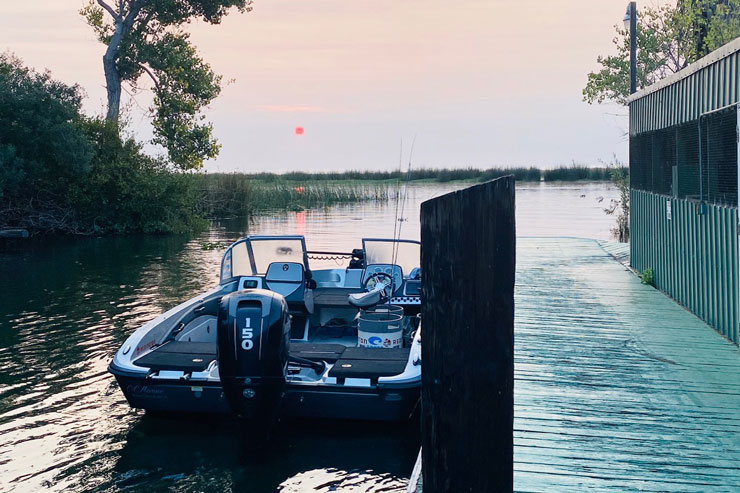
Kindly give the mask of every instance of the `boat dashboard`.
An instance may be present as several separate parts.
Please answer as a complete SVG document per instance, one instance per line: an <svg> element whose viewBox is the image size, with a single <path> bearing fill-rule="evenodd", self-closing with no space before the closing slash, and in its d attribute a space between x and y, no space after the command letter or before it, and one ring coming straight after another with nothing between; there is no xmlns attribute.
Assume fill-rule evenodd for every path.
<svg viewBox="0 0 740 493"><path fill-rule="evenodd" d="M382 273L391 275L393 288L392 304L420 304L421 290L421 280L405 278L398 266L382 265L377 265L364 269L325 269L311 272L316 283L313 292L319 295L325 291L347 290L353 292L360 292L364 289L373 289L375 285L371 278L372 274ZM237 290L252 289L266 289L265 276L242 276L237 283Z"/></svg>

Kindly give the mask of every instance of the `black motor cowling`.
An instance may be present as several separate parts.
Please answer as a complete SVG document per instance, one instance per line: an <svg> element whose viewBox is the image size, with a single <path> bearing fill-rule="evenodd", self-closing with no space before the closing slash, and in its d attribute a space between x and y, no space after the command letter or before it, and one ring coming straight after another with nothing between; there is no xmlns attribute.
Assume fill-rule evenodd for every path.
<svg viewBox="0 0 740 493"><path fill-rule="evenodd" d="M290 336L290 318L286 301L282 296L274 292L258 289L250 289L236 292L223 297L220 303L217 332L219 373L225 396L233 412L241 418L260 421L267 426L275 419L286 381Z"/></svg>

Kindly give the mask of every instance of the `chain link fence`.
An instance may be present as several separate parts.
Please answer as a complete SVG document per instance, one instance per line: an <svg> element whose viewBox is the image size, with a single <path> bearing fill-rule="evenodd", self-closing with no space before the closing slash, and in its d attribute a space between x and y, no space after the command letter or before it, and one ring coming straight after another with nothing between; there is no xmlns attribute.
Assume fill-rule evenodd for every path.
<svg viewBox="0 0 740 493"><path fill-rule="evenodd" d="M726 205L738 206L738 184L737 180L738 158L737 107L733 106L704 115L695 121L630 137L630 166L631 188L686 199Z"/></svg>

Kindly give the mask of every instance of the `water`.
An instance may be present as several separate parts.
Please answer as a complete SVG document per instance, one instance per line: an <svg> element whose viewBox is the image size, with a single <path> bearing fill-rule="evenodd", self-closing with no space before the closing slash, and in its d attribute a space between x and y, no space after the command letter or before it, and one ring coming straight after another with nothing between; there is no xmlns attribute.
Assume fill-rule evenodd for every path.
<svg viewBox="0 0 740 493"><path fill-rule="evenodd" d="M392 236L396 204L367 203L259 218L250 224L234 220L218 224L197 238L174 236L138 236L118 238L50 239L22 244L0 254L0 490L105 491L320 491L404 491L419 447L419 434L413 426L391 426L375 423L290 421L279 427L272 447L264 456L255 458L237 441L231 419L162 419L131 410L106 369L112 355L132 331L161 312L217 283L221 250L202 250L203 242L227 242L245 234L305 234L310 249L347 251L359 247L360 237ZM580 184L563 186L527 185L517 187L517 227L519 236L576 236L609 239L614 220L601 210L618 194L607 184ZM411 186L400 224L403 237L419 239L419 203L454 188L449 186Z"/></svg>

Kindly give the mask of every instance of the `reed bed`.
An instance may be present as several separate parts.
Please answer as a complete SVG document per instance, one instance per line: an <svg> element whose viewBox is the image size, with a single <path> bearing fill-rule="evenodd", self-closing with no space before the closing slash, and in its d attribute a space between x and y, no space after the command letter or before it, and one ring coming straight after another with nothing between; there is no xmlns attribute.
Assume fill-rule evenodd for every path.
<svg viewBox="0 0 740 493"><path fill-rule="evenodd" d="M257 181L265 183L286 182L306 183L313 182L370 181L394 181L408 179L412 181L428 181L444 183L455 181L466 181L483 182L507 175L514 175L517 181L522 182L557 181L577 181L581 180L596 181L610 181L610 172L608 167L591 167L575 164L568 166L563 166L552 169L543 169L532 167L505 167L481 169L475 168L425 168L411 169L408 173L404 171L363 171L321 172L312 173L302 172L290 172L282 174L268 173L262 173L247 175Z"/></svg>
<svg viewBox="0 0 740 493"><path fill-rule="evenodd" d="M321 182L298 185L294 183L282 182L268 183L256 181L252 187L252 200L259 204L259 208L267 210L278 209L301 210L307 208L323 207L343 203L351 203L375 200L380 201L388 200L389 196L388 186L383 184L333 183Z"/></svg>
<svg viewBox="0 0 740 493"><path fill-rule="evenodd" d="M218 218L250 215L255 209L253 198L253 182L242 174L205 174L198 177L201 181L200 190L200 207L203 214L210 218Z"/></svg>
<svg viewBox="0 0 740 493"><path fill-rule="evenodd" d="M387 201L390 195L388 184L374 183L315 181L311 183L302 183L285 180L262 180L252 175L234 174L208 174L202 176L201 196L202 210L207 217L219 217L242 216L277 210L287 210L298 211L310 208L325 207L338 204L368 201Z"/></svg>
<svg viewBox="0 0 740 493"><path fill-rule="evenodd" d="M257 180L264 182L273 182L288 181L295 182L330 181L387 181L406 180L417 181L421 180L441 182L462 181L487 181L502 176L513 174L519 181L540 181L540 170L536 168L491 168L487 169L467 168L421 168L408 171L362 171L354 170L338 172L318 172L314 173L298 172L290 172L282 174L262 173L248 175Z"/></svg>
<svg viewBox="0 0 740 493"><path fill-rule="evenodd" d="M211 218L222 217L245 216L266 211L283 210L299 211L308 208L326 207L337 204L370 201L385 201L395 197L397 182L407 180L407 173L399 171L347 171L308 173L304 172L243 174L239 173L224 173L199 175L201 196L200 201L202 214ZM514 175L518 182L563 181L610 181L610 167L590 168L579 164L565 167L544 170L532 167L479 169L473 168L452 169L448 168L428 168L412 169L408 174L408 179L413 182L431 182L444 183L456 181L483 182L507 175Z"/></svg>
<svg viewBox="0 0 740 493"><path fill-rule="evenodd" d="M560 167L553 169L542 170L542 176L545 181L607 181L611 180L611 172L609 167L599 167L593 168L580 165L573 165L566 167Z"/></svg>

